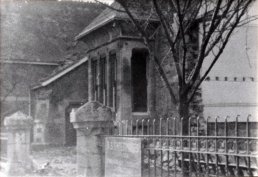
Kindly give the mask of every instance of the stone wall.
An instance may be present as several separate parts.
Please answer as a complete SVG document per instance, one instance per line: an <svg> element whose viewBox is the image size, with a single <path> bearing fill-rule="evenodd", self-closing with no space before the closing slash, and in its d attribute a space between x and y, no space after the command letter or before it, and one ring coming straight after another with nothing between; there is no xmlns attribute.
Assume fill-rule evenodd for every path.
<svg viewBox="0 0 258 177"><path fill-rule="evenodd" d="M175 95L178 100L178 81L177 74L174 61L171 52L169 52L169 45L167 41L163 31L161 29L159 32L159 37L156 42L155 47L156 52L159 59L171 86L174 91ZM156 69L155 72L156 86L156 97L155 102L157 114L160 117L165 117L173 115L177 115L177 111L175 106L172 102L168 90L159 73ZM198 48L198 35L197 31L195 31L199 29L194 27L191 31L191 34L188 34L186 38L189 48L192 52L187 56L186 60L186 76L191 72L191 70L194 66L196 56L196 52ZM192 101L190 105L190 114L202 114L202 108L201 89L196 94Z"/></svg>
<svg viewBox="0 0 258 177"><path fill-rule="evenodd" d="M157 114L160 117L164 117L169 116L172 114L176 113L175 107L173 105L170 98L168 90L165 85L158 71L155 68L155 80L156 82L155 87L156 92L155 97L155 102ZM168 45L161 30L160 32L159 30L159 35L160 37L157 42L156 47L157 52L163 68L165 72L170 84L173 85L175 93L177 93L177 87L178 83L176 74L176 70L174 64L172 56L168 53L169 49Z"/></svg>
<svg viewBox="0 0 258 177"><path fill-rule="evenodd" d="M88 90L87 63L85 63L80 66L47 86L36 90L33 93L33 101L32 114L34 119L43 122L44 126L44 137L45 143L50 144L65 144L65 127L67 116L69 117L68 109L69 105L74 104L79 104L87 101L88 95ZM37 109L37 104L40 108L39 104L43 102L45 105L46 109L43 110L43 114L38 111L42 111L42 109Z"/></svg>

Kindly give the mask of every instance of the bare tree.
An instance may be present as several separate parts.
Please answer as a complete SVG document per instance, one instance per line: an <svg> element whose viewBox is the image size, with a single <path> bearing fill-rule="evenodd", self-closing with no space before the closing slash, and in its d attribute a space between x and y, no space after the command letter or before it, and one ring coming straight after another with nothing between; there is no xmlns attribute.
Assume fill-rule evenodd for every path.
<svg viewBox="0 0 258 177"><path fill-rule="evenodd" d="M2 64L1 67L1 76L0 99L0 110L1 116L8 114L14 111L21 110L28 110L29 104L29 100L26 100L26 97L28 97L27 93L29 93L30 83L32 83L33 78L29 73L29 69L28 67L20 66L11 66L7 64Z"/></svg>
<svg viewBox="0 0 258 177"><path fill-rule="evenodd" d="M255 0L175 0L162 0L136 1L116 0L122 6L122 10L110 7L111 9L126 13L140 34L150 53L150 58L155 61L156 67L169 92L172 102L178 110L179 116L185 118L184 124L187 128L189 113L189 106L197 92L199 87L213 68L223 52L230 38L237 27L244 25L251 21L256 19L256 17L247 17L246 14L249 8ZM144 9L145 13L149 13L149 16L158 19L160 23L159 27L163 32L168 46L169 46L167 58L173 61L176 70L178 82L178 89L176 93L169 82L168 78L161 63L161 59L158 55L155 49L155 45L152 41L157 39L160 35L155 31L151 34L147 32L147 27L151 22L150 18L142 20L137 17L134 12L136 6L140 9L145 5L149 5L148 10ZM201 69L204 69L204 60L209 57L210 62L205 72L201 75ZM197 48L192 47L194 42L188 39L194 34L198 35L196 42ZM187 134L189 130L185 129L183 133ZM135 5L137 2L139 5Z"/></svg>

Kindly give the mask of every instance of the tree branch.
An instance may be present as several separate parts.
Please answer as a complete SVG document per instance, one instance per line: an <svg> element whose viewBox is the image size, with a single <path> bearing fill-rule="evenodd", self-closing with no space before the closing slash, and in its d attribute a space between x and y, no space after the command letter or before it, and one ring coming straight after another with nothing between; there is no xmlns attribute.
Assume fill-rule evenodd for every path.
<svg viewBox="0 0 258 177"><path fill-rule="evenodd" d="M213 67L223 52L234 30L237 26L239 22L245 13L247 9L252 2L252 0L249 0L246 4L243 9L240 13L236 18L234 23L233 24L231 28L227 34L224 41L223 39L223 43L221 48L220 48L218 53L214 58L212 62L208 68L205 73L201 78L197 85L195 86L191 95L189 98L188 102L191 102L196 92L201 84L210 72Z"/></svg>

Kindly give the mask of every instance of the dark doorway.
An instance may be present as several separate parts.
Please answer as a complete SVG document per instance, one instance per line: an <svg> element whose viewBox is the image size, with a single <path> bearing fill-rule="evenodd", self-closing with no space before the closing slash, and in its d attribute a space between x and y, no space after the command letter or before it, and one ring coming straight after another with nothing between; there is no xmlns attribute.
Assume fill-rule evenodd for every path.
<svg viewBox="0 0 258 177"><path fill-rule="evenodd" d="M131 66L132 70L132 108L133 112L147 112L147 86L146 69L146 65L147 51L142 49L134 49L132 52Z"/></svg>
<svg viewBox="0 0 258 177"><path fill-rule="evenodd" d="M80 102L76 102L74 103L70 103L68 107L66 108L65 115L66 120L65 125L65 144L68 146L72 146L76 145L76 131L73 126L71 122L70 121L70 111L71 113L72 109L76 109L80 107L82 104Z"/></svg>

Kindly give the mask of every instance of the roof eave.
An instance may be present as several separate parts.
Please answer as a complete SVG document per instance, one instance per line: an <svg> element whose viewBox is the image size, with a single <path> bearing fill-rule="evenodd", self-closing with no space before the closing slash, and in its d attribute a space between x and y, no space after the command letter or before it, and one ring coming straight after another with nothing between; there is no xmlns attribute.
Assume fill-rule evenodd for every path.
<svg viewBox="0 0 258 177"><path fill-rule="evenodd" d="M111 17L113 18L110 18L105 21L104 21L101 23L97 25L86 31L81 33L75 37L75 40L80 40L90 33L102 27L115 20L125 20L130 18L121 18L113 16ZM154 19L150 19L150 21L154 22L158 22L159 20ZM136 20L140 20L142 19L138 19Z"/></svg>
<svg viewBox="0 0 258 177"><path fill-rule="evenodd" d="M40 85L38 85L33 87L32 86L31 90L36 90L44 86Z"/></svg>
<svg viewBox="0 0 258 177"><path fill-rule="evenodd" d="M53 76L49 78L44 81L43 81L38 85L32 88L31 90L34 90L47 86L58 79L62 77L71 71L78 67L84 63L88 60L88 57L84 57L86 58L81 59L79 62L75 63L69 67L60 72Z"/></svg>
<svg viewBox="0 0 258 177"><path fill-rule="evenodd" d="M79 40L81 39L90 33L102 27L115 20L116 18L117 20L117 17L111 16L111 18L109 18L101 23L98 24L88 30L84 32L82 32L74 38L76 39L74 40Z"/></svg>

